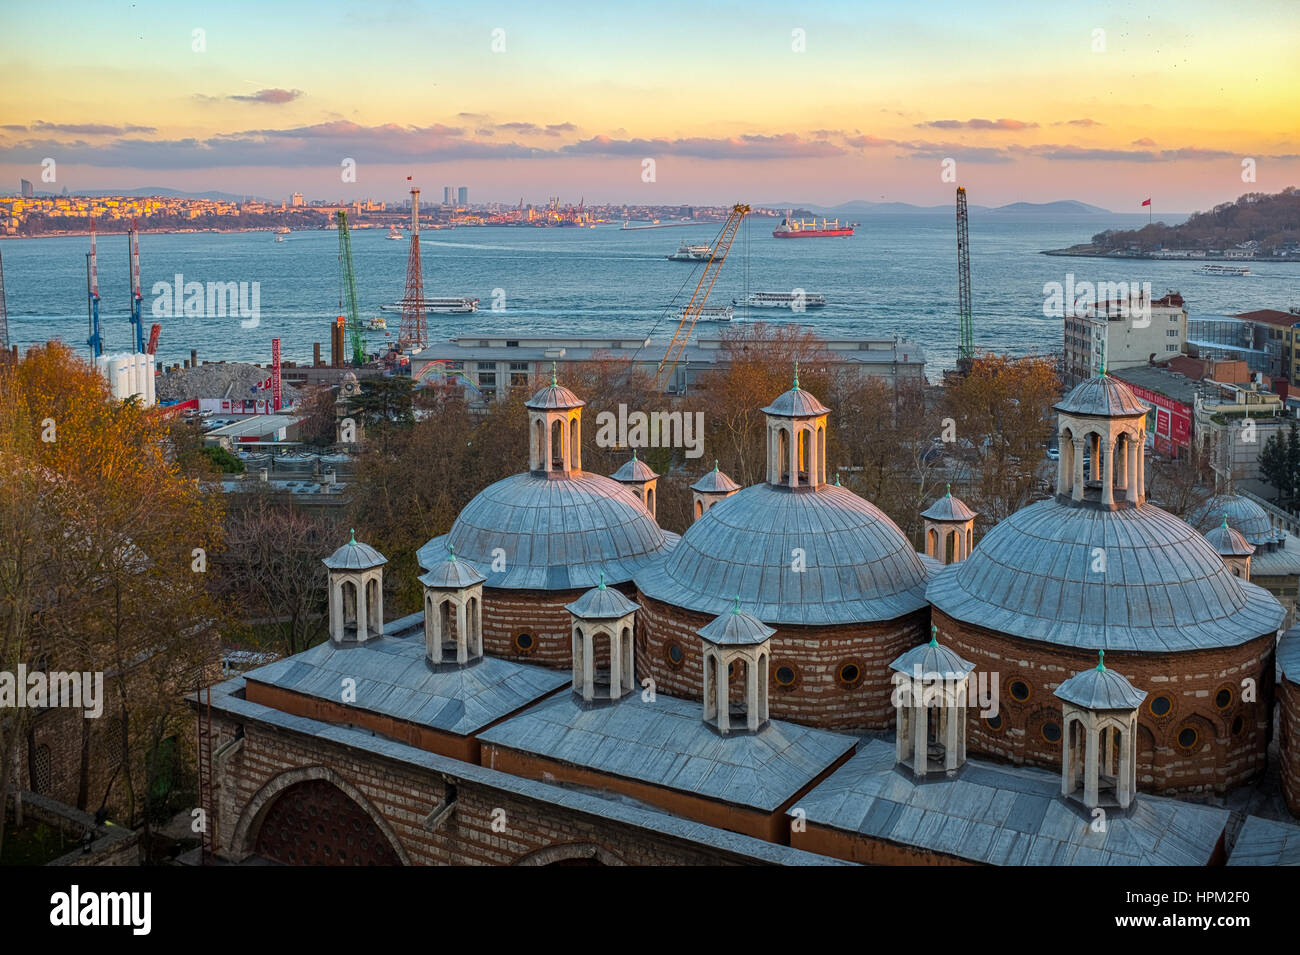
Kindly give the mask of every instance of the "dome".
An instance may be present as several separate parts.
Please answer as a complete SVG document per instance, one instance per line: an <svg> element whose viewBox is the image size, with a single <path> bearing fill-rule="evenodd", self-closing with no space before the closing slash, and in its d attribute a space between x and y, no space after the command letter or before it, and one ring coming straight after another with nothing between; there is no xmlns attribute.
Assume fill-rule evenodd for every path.
<svg viewBox="0 0 1300 955"><path fill-rule="evenodd" d="M1269 544L1278 539L1280 533L1272 526L1269 516L1262 506L1250 499L1236 494L1224 494L1213 498L1194 510L1189 517L1189 522L1204 532L1220 527L1226 515L1228 526L1241 533L1249 543L1257 547Z"/></svg>
<svg viewBox="0 0 1300 955"><path fill-rule="evenodd" d="M356 541L353 535L350 541L322 561L330 570L366 570L386 564L387 560L374 547Z"/></svg>
<svg viewBox="0 0 1300 955"><path fill-rule="evenodd" d="M1221 525L1205 532L1205 537L1222 557L1247 557L1252 555L1255 549L1240 532L1230 527L1226 518Z"/></svg>
<svg viewBox="0 0 1300 955"><path fill-rule="evenodd" d="M468 559L486 575L486 586L493 588L538 590L566 590L596 586L602 569L610 583L623 583L677 539L661 530L636 495L612 479L585 471L560 477L523 473L494 483L474 497L457 518L449 533L429 541L417 552L420 565L427 570L446 560L451 546L459 559Z"/></svg>
<svg viewBox="0 0 1300 955"><path fill-rule="evenodd" d="M552 383L540 390L525 403L526 407L533 410L565 410L585 407L585 402L577 397L572 391L565 387L557 384L553 378Z"/></svg>
<svg viewBox="0 0 1300 955"><path fill-rule="evenodd" d="M937 522L965 522L973 519L978 515L958 498L951 496L950 485L947 493L932 503L920 516Z"/></svg>
<svg viewBox="0 0 1300 955"><path fill-rule="evenodd" d="M587 591L575 601L565 606L575 617L591 620L615 620L637 611L640 607L617 590L606 587L602 573L599 585Z"/></svg>
<svg viewBox="0 0 1300 955"><path fill-rule="evenodd" d="M781 395L761 411L767 414L790 418L812 417L829 414L829 410L812 394L799 388L796 377L794 387Z"/></svg>
<svg viewBox="0 0 1300 955"><path fill-rule="evenodd" d="M794 492L764 483L746 488L716 503L688 529L671 553L635 576L641 594L686 609L717 615L729 610L735 594L756 617L770 624L823 625L894 619L925 607L926 568L898 527L873 505L844 488L825 484L805 491ZM792 568L801 549L805 568L799 573Z"/></svg>
<svg viewBox="0 0 1300 955"><path fill-rule="evenodd" d="M445 560L441 561L429 571L418 578L426 586L437 589L458 590L483 582L486 578L468 561L457 559L453 550Z"/></svg>
<svg viewBox="0 0 1300 955"><path fill-rule="evenodd" d="M936 638L932 638L931 643L918 646L901 655L890 664L890 669L914 678L919 670L921 680L962 680L974 670L974 664L965 660L953 650L938 643Z"/></svg>
<svg viewBox="0 0 1300 955"><path fill-rule="evenodd" d="M645 483L656 479L660 476L650 467L638 459L634 450L633 458L621 466L611 477L621 483Z"/></svg>
<svg viewBox="0 0 1300 955"><path fill-rule="evenodd" d="M1078 673L1063 682L1053 694L1060 699L1088 710L1132 710L1137 708L1147 696L1146 692L1138 690L1124 677L1116 671L1105 668L1103 661L1099 658L1098 666Z"/></svg>
<svg viewBox="0 0 1300 955"><path fill-rule="evenodd" d="M715 467L696 482L690 486L691 490L703 493L728 493L738 490L740 486L727 475L718 469L718 463L715 458Z"/></svg>
<svg viewBox="0 0 1300 955"><path fill-rule="evenodd" d="M1285 616L1282 606L1263 589L1234 577L1206 538L1168 513L1150 504L1113 511L1071 506L1054 499L1031 504L992 528L968 558L945 569L931 583L926 596L943 614L993 631L1064 646L1094 649L1162 652L1238 645L1276 630Z"/></svg>
<svg viewBox="0 0 1300 955"><path fill-rule="evenodd" d="M1137 398L1126 384L1110 376L1103 375L1099 377L1086 379L1069 392L1054 408L1060 413L1109 417L1123 417L1148 414L1149 405Z"/></svg>
<svg viewBox="0 0 1300 955"><path fill-rule="evenodd" d="M697 631L702 638L716 646L754 646L765 643L776 631L740 608L738 597L733 606L729 611L725 612Z"/></svg>

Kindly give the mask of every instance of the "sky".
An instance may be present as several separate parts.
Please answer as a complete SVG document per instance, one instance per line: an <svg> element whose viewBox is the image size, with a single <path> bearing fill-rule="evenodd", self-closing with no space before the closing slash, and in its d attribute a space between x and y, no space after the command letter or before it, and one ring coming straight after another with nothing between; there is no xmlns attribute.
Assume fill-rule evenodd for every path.
<svg viewBox="0 0 1300 955"><path fill-rule="evenodd" d="M565 201L717 204L799 202L830 205L857 199L948 205L955 181L979 204L1076 199L1119 211L1137 211L1149 195L1156 210L1193 211L1252 192L1300 184L1299 4L1296 0L1139 2L801 2L386 2L62 2L56 6L2 0L0 12L0 194L17 192L20 176L47 191L158 187L283 198L296 190L316 199L404 198L408 177L439 198L443 185L468 186L471 201Z"/></svg>

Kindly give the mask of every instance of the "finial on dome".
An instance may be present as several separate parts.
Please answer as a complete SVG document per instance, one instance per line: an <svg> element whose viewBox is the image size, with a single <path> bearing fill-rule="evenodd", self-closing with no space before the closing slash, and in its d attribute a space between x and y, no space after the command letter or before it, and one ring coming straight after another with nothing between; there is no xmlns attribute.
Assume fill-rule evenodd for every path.
<svg viewBox="0 0 1300 955"><path fill-rule="evenodd" d="M835 480L835 486L840 487L841 485L839 472L837 470Z"/></svg>
<svg viewBox="0 0 1300 955"><path fill-rule="evenodd" d="M1104 665L1104 649L1099 649L1099 661L1096 669L1100 672L1104 672L1106 669Z"/></svg>
<svg viewBox="0 0 1300 955"><path fill-rule="evenodd" d="M350 538L349 545L356 545L355 536L355 530L350 528Z"/></svg>
<svg viewBox="0 0 1300 955"><path fill-rule="evenodd" d="M946 487L946 492L945 497L951 498L951 484L947 482Z"/></svg>
<svg viewBox="0 0 1300 955"><path fill-rule="evenodd" d="M599 584L598 589L602 590L606 590L605 579L605 575L602 569L599 576Z"/></svg>
<svg viewBox="0 0 1300 955"><path fill-rule="evenodd" d="M455 562L456 558L453 544L449 544L449 562Z"/></svg>
<svg viewBox="0 0 1300 955"><path fill-rule="evenodd" d="M938 647L937 634L937 625L932 625L932 637L929 646L934 647Z"/></svg>
<svg viewBox="0 0 1300 955"><path fill-rule="evenodd" d="M740 614L740 596L738 592L735 597L732 612L734 614Z"/></svg>
<svg viewBox="0 0 1300 955"><path fill-rule="evenodd" d="M552 361L552 379L551 383L553 387L558 384L557 377L557 365L555 361Z"/></svg>
<svg viewBox="0 0 1300 955"><path fill-rule="evenodd" d="M1228 521L1228 515L1225 511L1223 518L1222 529L1228 529L1229 526Z"/></svg>
<svg viewBox="0 0 1300 955"><path fill-rule="evenodd" d="M794 363L794 371L793 390L799 390L798 365L797 359Z"/></svg>
<svg viewBox="0 0 1300 955"><path fill-rule="evenodd" d="M715 458L715 463L714 472L717 473L719 469L719 464L718 459Z"/></svg>

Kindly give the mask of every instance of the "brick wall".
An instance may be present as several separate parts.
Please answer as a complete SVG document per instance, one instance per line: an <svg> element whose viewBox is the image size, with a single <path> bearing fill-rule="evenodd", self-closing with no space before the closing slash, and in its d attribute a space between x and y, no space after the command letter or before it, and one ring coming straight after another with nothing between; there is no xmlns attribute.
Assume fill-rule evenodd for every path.
<svg viewBox="0 0 1300 955"><path fill-rule="evenodd" d="M1219 794L1258 775L1264 769L1269 738L1274 684L1274 634L1267 634L1237 647L1159 654L1107 652L1105 663L1147 694L1139 713L1137 772L1139 790L1165 793L1214 791ZM979 717L977 707L968 708L968 752L1060 771L1061 741L1051 742L1042 733L1047 722L1061 726L1061 706L1053 691L1069 676L1097 665L1096 652L1019 639L956 621L933 609L940 640L976 666L975 676L997 674L1000 726L995 729ZM1031 691L1027 700L1016 702L1008 688L1014 681L1023 681ZM1149 706L1157 696L1168 696L1173 708L1158 718ZM1254 680L1255 701L1243 701L1243 679ZM1192 747L1180 745L1179 736L1187 727L1197 731ZM1231 696L1226 706L1220 707L1216 699L1225 689Z"/></svg>
<svg viewBox="0 0 1300 955"><path fill-rule="evenodd" d="M412 864L536 864L573 859L592 859L609 864L650 865L719 865L745 861L741 857L660 834L650 834L636 827L474 782L454 779L347 746L250 722L243 723L245 735L239 749L214 765L219 789L215 838L219 854L238 859L256 843L258 814L274 801L261 790L309 778L327 778L350 795L380 823L399 854ZM446 796L450 784L456 787L457 810L437 832L427 831L423 821ZM225 714L213 714L214 751L235 735L236 722ZM241 815L254 820L239 830Z"/></svg>
<svg viewBox="0 0 1300 955"><path fill-rule="evenodd" d="M822 627L778 627L770 642L769 705L770 717L827 729L888 729L894 725L889 664L905 651L929 640L929 608L890 622ZM686 610L640 595L636 653L638 678L653 677L658 691L686 699L702 698L702 651L697 631L715 616ZM845 663L858 667L859 681L846 685L839 676ZM790 686L781 686L776 677L781 667L789 667L796 678ZM733 699L744 699L739 673L731 686ZM674 664L668 654L673 643L682 649L682 663Z"/></svg>
<svg viewBox="0 0 1300 955"><path fill-rule="evenodd" d="M1278 687L1280 738L1279 742L1282 788L1288 806L1293 814L1300 817L1300 685L1285 678Z"/></svg>

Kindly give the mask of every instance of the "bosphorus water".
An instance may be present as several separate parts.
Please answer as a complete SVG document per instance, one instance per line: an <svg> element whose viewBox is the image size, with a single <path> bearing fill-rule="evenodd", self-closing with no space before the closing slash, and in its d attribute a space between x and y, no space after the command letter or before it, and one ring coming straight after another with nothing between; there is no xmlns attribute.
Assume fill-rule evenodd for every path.
<svg viewBox="0 0 1300 955"><path fill-rule="evenodd" d="M594 229L484 227L422 232L421 241L426 296L468 295L482 299L477 314L428 316L430 340L483 332L670 335L676 320L668 305L685 305L700 267L665 259L681 243L710 243L719 225L629 232L604 224ZM745 291L804 291L824 295L829 305L797 316L786 310L736 308L736 320L799 321L828 336L907 337L926 349L931 379L956 363L957 272L953 215L921 213L868 215L851 239L772 239L773 219L752 219L743 225L709 301L717 306L744 299ZM316 341L328 357L329 325L341 311L337 232L294 232L278 243L270 232L143 234L140 239L144 324L162 324L158 359L179 362L195 347L201 360L270 361L272 337L280 337L285 360L309 362ZM1106 228L1128 228L1145 223L1144 215L1050 215L971 211L971 261L976 347L1018 354L1062 349L1062 321L1043 317L1044 283L1067 280L1149 282L1155 297L1172 288L1184 294L1192 318L1300 305L1300 265L1251 261L1251 277L1229 278L1198 274L1199 262L1048 257L1038 253L1082 242ZM11 341L21 347L58 337L86 353L85 255L89 242L83 235L1 241ZM260 315L257 327L245 328L238 317L157 317L155 283L174 284L179 273L185 282L259 283ZM351 234L362 320L377 316L379 305L399 301L404 291L408 243L386 240L384 229L365 229ZM97 245L104 351L130 348L126 236L101 234ZM367 333L376 351L385 339L383 331ZM384 313L395 338L399 315Z"/></svg>

